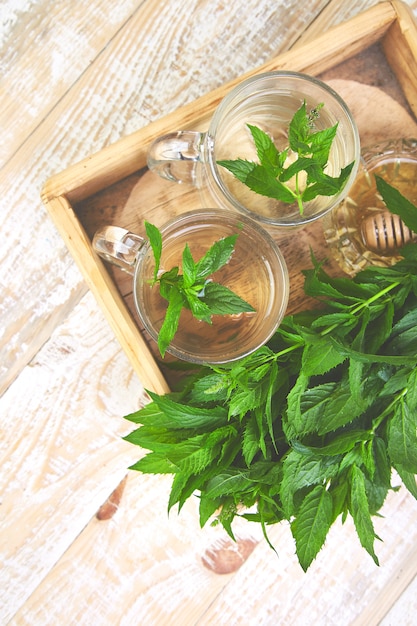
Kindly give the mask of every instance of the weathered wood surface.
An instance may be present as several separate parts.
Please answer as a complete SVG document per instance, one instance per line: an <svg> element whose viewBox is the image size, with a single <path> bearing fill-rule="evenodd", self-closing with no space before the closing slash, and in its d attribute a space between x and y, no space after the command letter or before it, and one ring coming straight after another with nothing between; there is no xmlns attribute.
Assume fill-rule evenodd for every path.
<svg viewBox="0 0 417 626"><path fill-rule="evenodd" d="M227 4L219 0L155 1L122 0L111 6L102 0L66 2L5 0L0 7L1 102L0 189L2 247L0 354L0 494L0 624L28 624L214 624L351 624L376 624L387 614L383 624L413 624L413 593L407 591L398 599L415 573L416 505L402 492L389 500L378 530L385 541L379 550L382 566L377 570L357 543L351 528L337 529L307 576L300 572L286 528L276 528L271 535L281 552L279 561L265 545L257 528L241 527L240 554L217 550L215 559L210 558L210 547L224 545L225 537L217 528L199 531L194 502L178 517L166 518L168 480L130 474L115 516L99 521L95 515L121 481L138 451L120 439L130 428L121 417L145 402L144 392L38 197L44 181L56 172L247 71L285 50L370 6L375 2L233 0ZM236 571L219 575L226 562ZM417 2L408 2L417 15Z"/></svg>

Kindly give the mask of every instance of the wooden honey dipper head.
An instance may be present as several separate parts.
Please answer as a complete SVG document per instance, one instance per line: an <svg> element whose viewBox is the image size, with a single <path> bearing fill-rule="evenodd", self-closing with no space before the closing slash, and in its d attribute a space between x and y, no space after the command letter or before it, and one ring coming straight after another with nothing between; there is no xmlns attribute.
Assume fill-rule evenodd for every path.
<svg viewBox="0 0 417 626"><path fill-rule="evenodd" d="M388 254L396 252L401 247L413 239L413 233L404 223L399 216L388 211L378 212L363 221L361 228L362 236L367 247L371 251Z"/></svg>

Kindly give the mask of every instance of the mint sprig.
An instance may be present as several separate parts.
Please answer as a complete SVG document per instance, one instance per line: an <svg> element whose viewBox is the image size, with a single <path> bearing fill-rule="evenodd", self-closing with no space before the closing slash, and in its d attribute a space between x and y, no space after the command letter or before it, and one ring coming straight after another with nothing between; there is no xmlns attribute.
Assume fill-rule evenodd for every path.
<svg viewBox="0 0 417 626"><path fill-rule="evenodd" d="M178 329L181 313L184 308L189 310L196 319L212 324L212 315L227 315L256 311L251 305L226 286L212 281L211 276L225 266L230 260L234 251L238 234L222 238L217 241L211 246L200 260L195 261L187 243L182 254L182 275L178 265L160 273L163 242L160 230L154 225L146 221L145 226L148 239L154 256L155 264L151 286L159 285L160 296L168 301L168 305L163 323L158 334L158 348L163 358Z"/></svg>
<svg viewBox="0 0 417 626"><path fill-rule="evenodd" d="M320 104L308 113L305 100L291 119L288 130L288 146L280 152L269 135L256 126L248 124L256 149L259 163L239 158L234 160L218 160L217 164L227 169L239 180L255 192L288 204L297 203L301 216L304 212L304 204L319 196L334 196L342 190L354 166L354 161L343 168L338 177L332 177L325 173L332 144L337 132L338 124L319 131L315 131L315 121L319 116L319 111L324 105Z"/></svg>

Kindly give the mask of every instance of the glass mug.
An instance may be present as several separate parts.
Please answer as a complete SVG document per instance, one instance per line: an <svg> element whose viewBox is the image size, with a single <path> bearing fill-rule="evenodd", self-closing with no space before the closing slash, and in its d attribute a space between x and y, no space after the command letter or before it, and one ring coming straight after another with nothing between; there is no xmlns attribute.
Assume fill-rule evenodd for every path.
<svg viewBox="0 0 417 626"><path fill-rule="evenodd" d="M203 205L236 210L270 227L297 227L322 217L344 199L355 178L360 158L360 141L356 124L347 106L338 94L320 80L300 73L284 71L277 71L256 75L244 81L236 87L223 99L213 115L207 132L185 131L173 132L158 138L151 144L148 153L148 167L162 177L177 182L190 182L198 187ZM338 124L338 129L330 152L326 173L332 176L339 176L341 168L354 161L354 166L346 183L339 193L330 197L320 196L305 204L305 210L301 216L297 203L286 204L259 194L252 191L224 168L216 164L218 160L242 158L252 161L258 161L255 147L247 123L258 126L272 137L277 148L281 151L288 146L288 126L294 114L305 100L308 112L324 102L314 126L318 130Z"/></svg>
<svg viewBox="0 0 417 626"><path fill-rule="evenodd" d="M267 232L251 220L238 214L232 215L220 209L203 209L180 215L161 228L162 242L161 273L177 266L181 267L182 252L188 243L195 262L199 260L215 241L234 234L238 235L230 261L210 278L226 286L252 305L256 312L234 315L214 315L211 324L195 319L189 310L182 309L178 330L167 350L172 355L180 359L195 363L226 363L248 355L267 342L276 330L286 311L289 293L289 282L287 268L283 257L277 245ZM150 286L155 264L151 246L147 240L120 227L108 226L96 233L93 240L93 248L102 257L133 275L133 291L136 310L145 328L153 339L157 340L168 302L159 295L159 285Z"/></svg>
<svg viewBox="0 0 417 626"><path fill-rule="evenodd" d="M347 274L352 275L369 265L384 266L393 266L401 257L398 250L405 244L417 240L417 235L407 228L398 216L388 211L376 188L375 174L379 176L397 189L413 203L417 205L417 139L389 139L363 148L357 178L348 195L341 204L325 217L323 224L325 239L334 258Z"/></svg>

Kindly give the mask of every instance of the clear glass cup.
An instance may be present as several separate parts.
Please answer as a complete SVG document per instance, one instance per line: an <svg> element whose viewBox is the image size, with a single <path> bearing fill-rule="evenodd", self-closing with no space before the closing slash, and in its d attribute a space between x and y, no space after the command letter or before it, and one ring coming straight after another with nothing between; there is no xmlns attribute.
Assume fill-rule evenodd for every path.
<svg viewBox="0 0 417 626"><path fill-rule="evenodd" d="M333 257L347 274L353 275L368 265L391 266L401 259L399 250L406 242L416 239L416 235L406 227L398 216L389 212L377 191L375 177L377 175L396 188L413 203L417 205L417 139L401 139L386 140L371 146L363 148L357 178L345 200L324 218L323 223L325 238Z"/></svg>
<svg viewBox="0 0 417 626"><path fill-rule="evenodd" d="M343 200L355 178L360 156L360 141L356 124L347 106L338 94L322 81L304 74L285 71L277 71L257 75L244 81L236 87L223 99L213 115L207 132L179 131L162 136L151 144L148 154L148 167L167 180L192 183L198 187L203 206L214 206L238 211L262 223L266 227L297 227L320 218ZM253 192L224 168L216 164L218 160L242 158L257 161L256 151L247 124L257 125L272 137L278 149L282 150L288 146L288 124L304 100L308 110L316 109L320 103L324 103L315 125L318 130L338 124L337 134L333 143L326 171L331 176L338 176L342 168L354 161L355 164L347 181L340 193L330 197L320 196L306 204L304 214L300 215L297 204L286 204Z"/></svg>
<svg viewBox="0 0 417 626"><path fill-rule="evenodd" d="M213 280L226 286L252 305L256 312L213 316L211 325L206 322L196 320L188 310L182 309L178 331L166 352L180 359L195 363L226 363L248 355L267 342L276 330L286 311L289 293L289 282L286 264L278 247L270 235L257 224L245 217L237 214L231 215L220 209L204 209L182 214L160 228L163 240L161 264L161 272L181 265L182 253L187 242L195 261L199 260L215 241L227 236L238 234L234 251L228 264L213 275ZM163 321L168 302L159 295L159 287L150 285L154 270L154 258L149 242L145 239L120 227L108 226L96 233L93 240L93 248L104 259L132 274L134 301L137 312L147 332L156 341Z"/></svg>

